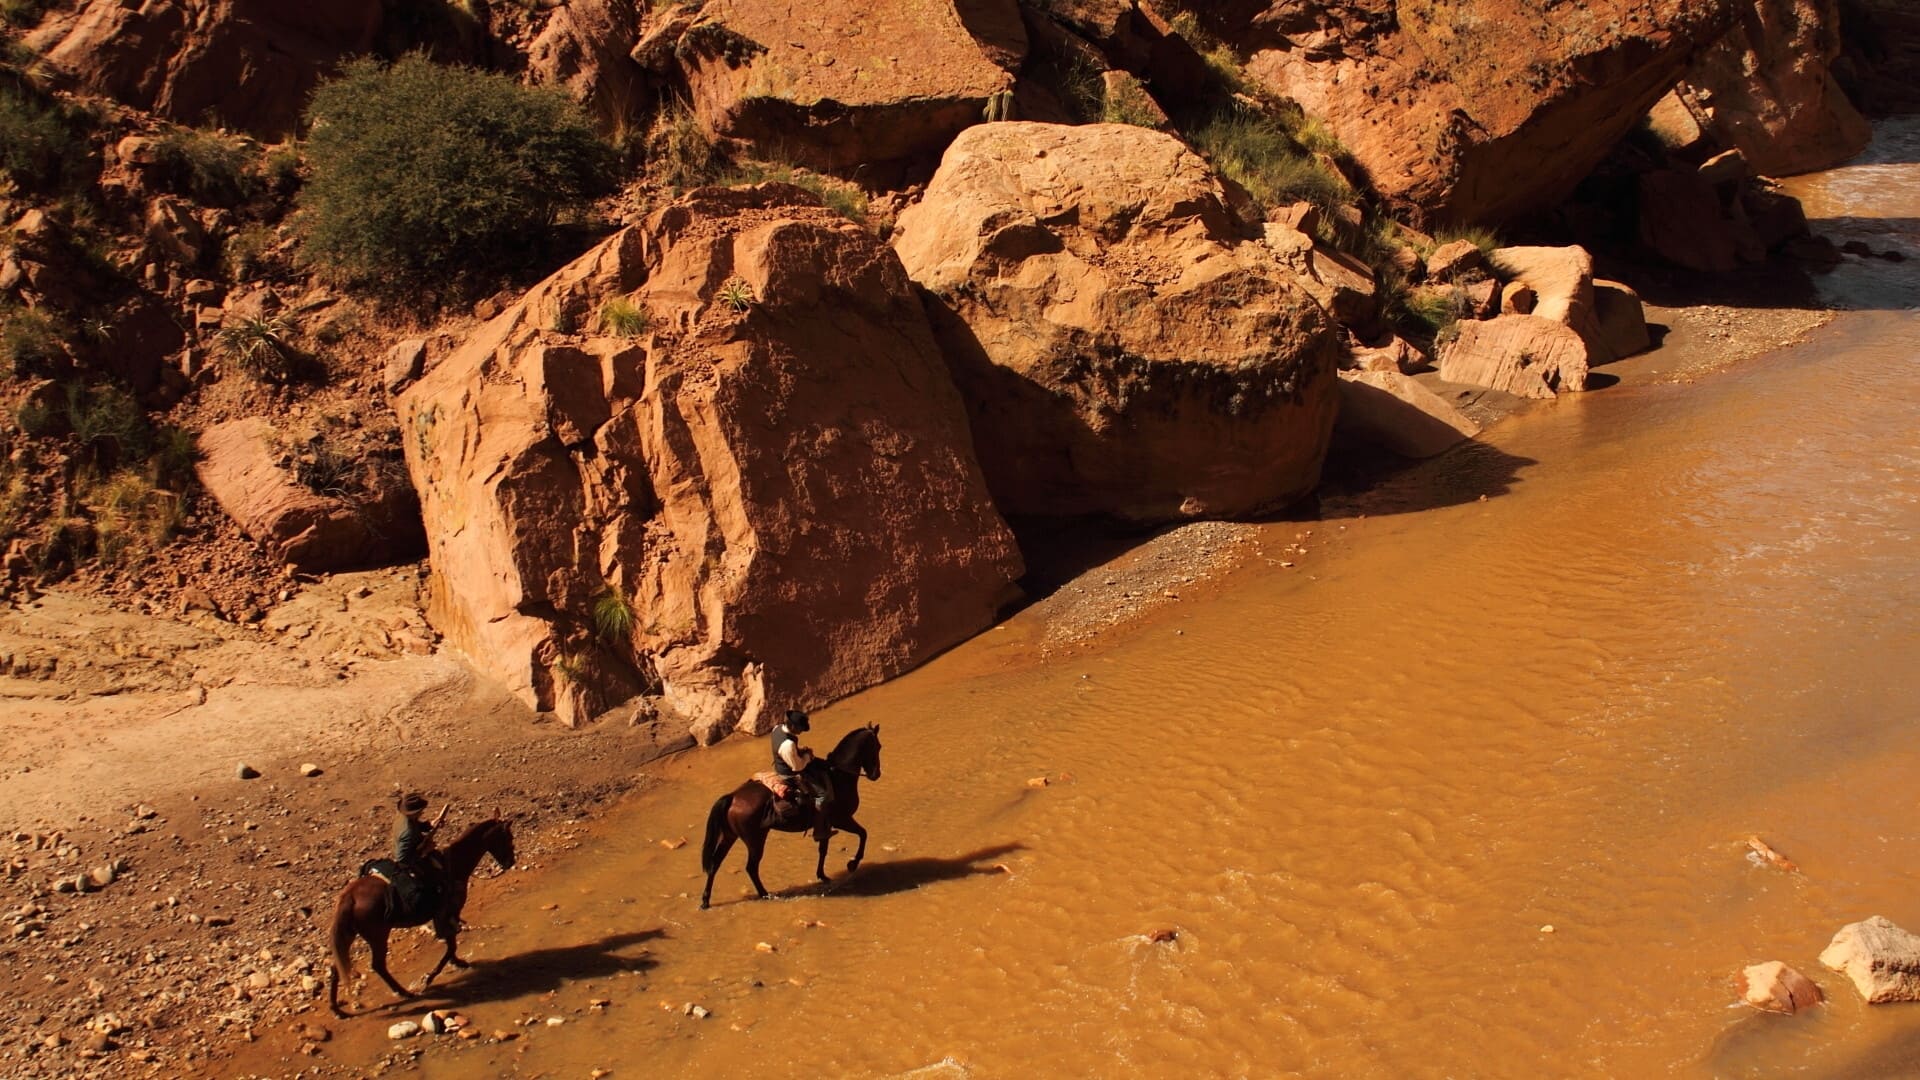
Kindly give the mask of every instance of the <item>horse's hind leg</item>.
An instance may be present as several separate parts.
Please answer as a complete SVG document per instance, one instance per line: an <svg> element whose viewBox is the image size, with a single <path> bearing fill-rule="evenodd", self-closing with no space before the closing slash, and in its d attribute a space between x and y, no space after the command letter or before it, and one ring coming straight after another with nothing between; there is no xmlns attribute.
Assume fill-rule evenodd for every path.
<svg viewBox="0 0 1920 1080"><path fill-rule="evenodd" d="M365 935L369 945L372 969L401 998L412 998L417 996L405 988L395 979L388 969L387 964L388 939L385 933Z"/></svg>
<svg viewBox="0 0 1920 1080"><path fill-rule="evenodd" d="M735 841L734 835L729 832L721 835L716 845L716 849L712 859L712 869L708 870L700 906L702 910L707 910L710 905L711 894L715 877Z"/></svg>
<svg viewBox="0 0 1920 1080"><path fill-rule="evenodd" d="M759 868L765 846L766 834L756 836L750 835L742 838L747 850L747 873L757 892L758 898L765 899L769 895L759 875Z"/></svg>
<svg viewBox="0 0 1920 1080"><path fill-rule="evenodd" d="M863 860L868 837L867 830L849 817L843 822L841 827L846 831L852 833L858 837L858 847L853 857L847 865L847 869L850 873L856 870Z"/></svg>

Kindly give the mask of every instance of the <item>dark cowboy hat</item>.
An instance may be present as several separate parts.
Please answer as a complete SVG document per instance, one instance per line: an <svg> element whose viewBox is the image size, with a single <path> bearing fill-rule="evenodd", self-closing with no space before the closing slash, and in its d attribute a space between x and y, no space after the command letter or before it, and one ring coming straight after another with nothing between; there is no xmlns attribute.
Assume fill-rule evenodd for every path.
<svg viewBox="0 0 1920 1080"><path fill-rule="evenodd" d="M788 709L785 714L786 720L786 725L791 732L805 732L810 730L810 721L807 713L797 709Z"/></svg>
<svg viewBox="0 0 1920 1080"><path fill-rule="evenodd" d="M399 810L403 813L408 814L422 813L428 807L429 803L426 797L418 792L410 792L400 797L398 801Z"/></svg>

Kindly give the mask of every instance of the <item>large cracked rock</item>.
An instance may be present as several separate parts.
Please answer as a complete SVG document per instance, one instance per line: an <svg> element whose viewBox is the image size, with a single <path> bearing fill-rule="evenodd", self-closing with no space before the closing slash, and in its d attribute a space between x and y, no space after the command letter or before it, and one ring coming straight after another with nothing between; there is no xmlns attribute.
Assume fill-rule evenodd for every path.
<svg viewBox="0 0 1920 1080"><path fill-rule="evenodd" d="M532 290L397 399L431 540L430 617L449 641L534 706L578 723L641 693L655 695L703 741L766 728L783 707L816 705L894 676L987 625L1023 568L1011 534L993 507L970 449L964 412L911 286L891 250L799 189L775 183L748 190L701 189L613 237ZM646 313L642 330L619 302Z"/></svg>
<svg viewBox="0 0 1920 1080"><path fill-rule="evenodd" d="M1819 957L1821 964L1845 974L1868 1003L1920 1001L1920 936L1905 930L1884 917L1878 915L1842 927Z"/></svg>
<svg viewBox="0 0 1920 1080"><path fill-rule="evenodd" d="M1380 192L1423 219L1494 222L1551 205L1572 191L1683 73L1694 51L1723 33L1737 0L1616 0L1571 4L1542 0L1464 0L1443 4L1415 4L1385 0L1253 1L1190 7L1245 58L1247 73L1275 93L1294 99L1340 138Z"/></svg>
<svg viewBox="0 0 1920 1080"><path fill-rule="evenodd" d="M1694 60L1675 93L1702 131L1722 147L1739 149L1754 172L1769 176L1784 176L1832 167L1863 151L1872 137L1871 128L1842 91L1829 68L1841 51L1838 0L1750 0L1740 7L1733 29Z"/></svg>
<svg viewBox="0 0 1920 1080"><path fill-rule="evenodd" d="M43 55L48 66L72 84L183 123L203 123L208 116L265 138L292 134L314 86L343 59L373 51L380 40L385 6L381 0L153 0L141 4L118 0L86 0L71 10L54 14L28 37L28 47Z"/></svg>
<svg viewBox="0 0 1920 1080"><path fill-rule="evenodd" d="M990 97L1010 90L1027 48L1026 32L1015 0L928 0L912 3L789 5L743 0L710 0L696 10L668 9L655 14L633 55L642 65L686 86L695 115L710 135L752 145L754 152L826 171L867 170L863 177L935 156L958 131L979 121Z"/></svg>
<svg viewBox="0 0 1920 1080"><path fill-rule="evenodd" d="M1336 409L1337 327L1256 225L1246 224L1230 210L1228 193L1202 160L1172 136L1124 124L1069 126L1013 122L976 126L954 141L920 203L901 214L893 242L913 279L925 289L941 343L968 404L978 453L997 502L1008 515L1102 516L1144 523L1247 515L1286 504L1310 490L1319 477Z"/></svg>

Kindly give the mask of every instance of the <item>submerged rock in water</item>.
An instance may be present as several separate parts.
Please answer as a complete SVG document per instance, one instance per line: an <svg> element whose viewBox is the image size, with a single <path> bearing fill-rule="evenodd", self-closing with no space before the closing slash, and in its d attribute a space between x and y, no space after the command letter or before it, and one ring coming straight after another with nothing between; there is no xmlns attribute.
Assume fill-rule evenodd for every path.
<svg viewBox="0 0 1920 1080"><path fill-rule="evenodd" d="M1821 1002L1824 997L1818 986L1800 972L1779 960L1746 967L1743 972L1743 1000L1751 1006L1767 1011L1791 1014Z"/></svg>

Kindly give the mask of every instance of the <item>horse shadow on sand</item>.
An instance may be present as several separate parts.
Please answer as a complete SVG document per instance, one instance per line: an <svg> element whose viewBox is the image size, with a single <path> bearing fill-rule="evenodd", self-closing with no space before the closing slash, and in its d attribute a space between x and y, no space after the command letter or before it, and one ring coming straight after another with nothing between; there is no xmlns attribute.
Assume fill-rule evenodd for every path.
<svg viewBox="0 0 1920 1080"><path fill-rule="evenodd" d="M823 895L834 896L874 897L907 892L933 884L979 876L999 876L1010 872L997 862L1013 853L1026 850L1027 845L1019 842L1008 842L984 847L963 855L949 858L923 857L877 860L870 857L856 872L825 885L812 882L772 892L773 897L784 899Z"/></svg>
<svg viewBox="0 0 1920 1080"><path fill-rule="evenodd" d="M646 950L633 947L667 936L665 930L656 929L611 934L597 940L528 951L492 960L478 960L452 978L437 982L420 998L392 1003L387 1007L411 1012L424 1008L462 1007L539 995L581 981L611 977L624 972L645 971L658 965Z"/></svg>

